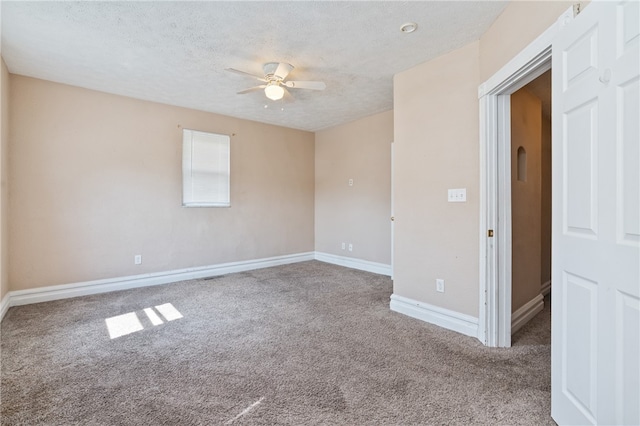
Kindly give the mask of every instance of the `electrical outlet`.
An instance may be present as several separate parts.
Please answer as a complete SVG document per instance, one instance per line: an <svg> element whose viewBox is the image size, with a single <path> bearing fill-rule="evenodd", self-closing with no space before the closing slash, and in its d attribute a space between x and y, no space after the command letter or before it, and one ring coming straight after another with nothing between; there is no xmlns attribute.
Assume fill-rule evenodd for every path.
<svg viewBox="0 0 640 426"><path fill-rule="evenodd" d="M351 186L353 186L354 182L354 181L351 177L348 181L348 185Z"/></svg>
<svg viewBox="0 0 640 426"><path fill-rule="evenodd" d="M441 292L444 293L445 289L445 283L444 279L436 279L436 288L437 292Z"/></svg>
<svg viewBox="0 0 640 426"><path fill-rule="evenodd" d="M342 250L345 250L346 248L346 243L344 242L342 242L341 246Z"/></svg>
<svg viewBox="0 0 640 426"><path fill-rule="evenodd" d="M140 255L135 255L134 258L134 264L139 265L142 263L142 256Z"/></svg>
<svg viewBox="0 0 640 426"><path fill-rule="evenodd" d="M353 251L353 245L354 244L350 243L349 242L348 249L350 252Z"/></svg>

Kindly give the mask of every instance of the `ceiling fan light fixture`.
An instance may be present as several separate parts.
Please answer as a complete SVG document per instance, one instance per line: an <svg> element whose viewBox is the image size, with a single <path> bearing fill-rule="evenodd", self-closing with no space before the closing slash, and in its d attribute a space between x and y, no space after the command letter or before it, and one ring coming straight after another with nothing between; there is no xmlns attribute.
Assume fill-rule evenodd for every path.
<svg viewBox="0 0 640 426"><path fill-rule="evenodd" d="M284 95L284 89L278 84L274 82L268 84L266 88L264 90L266 97L274 101L276 101L282 99Z"/></svg>

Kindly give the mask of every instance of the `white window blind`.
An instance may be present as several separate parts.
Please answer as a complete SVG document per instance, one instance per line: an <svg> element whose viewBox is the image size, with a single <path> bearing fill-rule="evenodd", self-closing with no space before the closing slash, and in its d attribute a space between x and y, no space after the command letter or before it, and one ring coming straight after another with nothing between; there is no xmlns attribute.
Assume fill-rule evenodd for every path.
<svg viewBox="0 0 640 426"><path fill-rule="evenodd" d="M183 206L191 206L230 207L230 139L228 135L224 135L183 129Z"/></svg>

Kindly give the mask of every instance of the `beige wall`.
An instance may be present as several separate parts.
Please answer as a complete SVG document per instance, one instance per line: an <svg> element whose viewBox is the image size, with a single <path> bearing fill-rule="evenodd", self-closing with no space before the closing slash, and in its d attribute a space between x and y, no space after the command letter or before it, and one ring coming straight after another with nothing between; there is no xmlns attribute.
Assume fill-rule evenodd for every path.
<svg viewBox="0 0 640 426"><path fill-rule="evenodd" d="M479 119L477 91L479 84L488 79L557 20L573 2L517 2L510 3L479 41L396 75L394 81L394 128L396 148L394 162L395 243L394 256L394 294L473 316L478 316L479 268L479 207L478 203L479 179ZM467 188L467 203L447 203L447 188ZM435 292L435 278L445 278L445 293Z"/></svg>
<svg viewBox="0 0 640 426"><path fill-rule="evenodd" d="M8 218L9 214L8 205L8 154L9 132L9 76L8 71L3 59L0 58L0 139L0 245L0 299L2 299L9 290L8 267Z"/></svg>
<svg viewBox="0 0 640 426"><path fill-rule="evenodd" d="M584 6L588 3L584 1L553 1L539 0L537 1L511 1L502 13L480 39L480 80L485 81L517 55L520 51L534 40L555 22L559 16L575 3L580 3Z"/></svg>
<svg viewBox="0 0 640 426"><path fill-rule="evenodd" d="M315 243L316 251L386 264L391 264L390 208L391 192L391 159L390 151L393 138L393 111L388 111L316 133L315 148ZM353 243L353 252L348 252L348 243ZM347 244L347 249L343 250L341 246L342 241ZM348 185L349 179L353 179L353 186Z"/></svg>
<svg viewBox="0 0 640 426"><path fill-rule="evenodd" d="M511 169L512 219L512 313L540 294L541 278L541 255L542 251L541 234L541 159L542 137L542 109L540 99L524 88L511 95ZM521 146L526 152L526 173L519 171L518 151Z"/></svg>
<svg viewBox="0 0 640 426"><path fill-rule="evenodd" d="M9 275L12 290L76 282L312 251L314 247L314 134L310 133L112 95L25 77L11 75L10 158L10 246ZM181 208L181 153L182 127L231 135L231 208ZM143 265L134 265L133 257L142 254Z"/></svg>
<svg viewBox="0 0 640 426"><path fill-rule="evenodd" d="M394 294L443 307L474 316L478 314L478 241L479 139L477 88L479 84L479 44L477 42L396 75L394 79L394 211L395 215L394 268ZM451 188L467 188L467 203L448 203L446 191ZM445 293L436 293L435 278L445 279Z"/></svg>

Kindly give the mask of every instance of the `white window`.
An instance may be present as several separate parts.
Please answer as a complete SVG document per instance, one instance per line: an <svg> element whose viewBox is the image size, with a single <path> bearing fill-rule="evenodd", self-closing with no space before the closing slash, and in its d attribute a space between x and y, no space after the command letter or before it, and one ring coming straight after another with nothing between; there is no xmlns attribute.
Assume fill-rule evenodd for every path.
<svg viewBox="0 0 640 426"><path fill-rule="evenodd" d="M202 206L217 207L230 207L230 136L224 135L183 129L183 206L194 207Z"/></svg>

